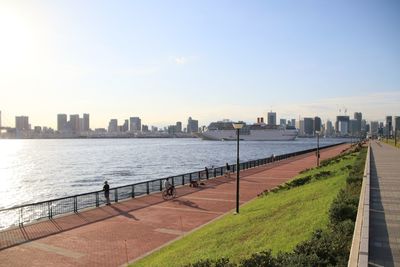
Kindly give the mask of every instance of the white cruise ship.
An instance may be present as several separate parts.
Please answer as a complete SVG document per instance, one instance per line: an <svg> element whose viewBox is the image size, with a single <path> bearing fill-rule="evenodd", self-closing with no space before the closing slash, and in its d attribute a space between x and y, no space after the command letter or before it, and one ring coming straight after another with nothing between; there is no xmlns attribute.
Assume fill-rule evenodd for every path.
<svg viewBox="0 0 400 267"><path fill-rule="evenodd" d="M257 124L247 125L245 123L243 127L240 131L240 140L251 141L288 141L293 140L297 137L298 133L295 127L287 126L288 127L274 126L268 125L264 123L255 123ZM204 132L199 134L198 136L205 140L237 140L236 131L233 127L232 122L228 121L220 121L211 123Z"/></svg>

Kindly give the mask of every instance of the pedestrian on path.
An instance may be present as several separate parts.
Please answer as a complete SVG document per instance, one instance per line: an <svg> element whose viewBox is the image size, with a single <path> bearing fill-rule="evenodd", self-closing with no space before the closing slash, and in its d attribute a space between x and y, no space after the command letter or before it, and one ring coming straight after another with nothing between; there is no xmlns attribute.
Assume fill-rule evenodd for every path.
<svg viewBox="0 0 400 267"><path fill-rule="evenodd" d="M110 205L111 203L110 204L109 191L110 187L107 181L105 181L104 184L103 188L105 199L106 197L106 205Z"/></svg>
<svg viewBox="0 0 400 267"><path fill-rule="evenodd" d="M230 178L230 166L227 162L226 164L225 177Z"/></svg>

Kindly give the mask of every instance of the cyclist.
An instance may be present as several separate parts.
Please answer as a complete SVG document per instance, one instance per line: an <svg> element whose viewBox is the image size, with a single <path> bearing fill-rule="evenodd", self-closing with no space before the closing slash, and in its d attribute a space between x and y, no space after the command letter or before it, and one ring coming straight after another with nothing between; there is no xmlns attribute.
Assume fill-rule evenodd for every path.
<svg viewBox="0 0 400 267"><path fill-rule="evenodd" d="M169 181L169 178L167 178L164 182L164 187L167 192L168 195L172 195L172 193L173 187Z"/></svg>

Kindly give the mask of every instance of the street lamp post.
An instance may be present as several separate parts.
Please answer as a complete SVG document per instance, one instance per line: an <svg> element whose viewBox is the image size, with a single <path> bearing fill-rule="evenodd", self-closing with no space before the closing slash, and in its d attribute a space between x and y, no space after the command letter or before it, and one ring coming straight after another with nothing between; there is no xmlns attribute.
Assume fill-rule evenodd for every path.
<svg viewBox="0 0 400 267"><path fill-rule="evenodd" d="M245 125L242 123L233 123L233 126L235 130L236 128L237 140L237 169L236 174L237 172L236 187L236 212L238 215L239 211L239 174L240 170L239 157L239 137L240 129Z"/></svg>
<svg viewBox="0 0 400 267"><path fill-rule="evenodd" d="M317 167L319 167L319 160L320 156L319 147L319 137L320 131L316 131L315 133L317 134L317 150L316 154L317 158Z"/></svg>

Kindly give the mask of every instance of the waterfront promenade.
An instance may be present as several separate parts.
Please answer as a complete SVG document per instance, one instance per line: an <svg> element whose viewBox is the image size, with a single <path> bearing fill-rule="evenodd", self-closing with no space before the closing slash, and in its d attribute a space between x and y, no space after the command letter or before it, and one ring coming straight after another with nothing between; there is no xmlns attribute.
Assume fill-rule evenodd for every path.
<svg viewBox="0 0 400 267"><path fill-rule="evenodd" d="M233 212L235 205L235 174L230 178L218 178L206 181L200 188L192 188L187 186L177 189L178 198L170 201L163 201L160 193L116 203L110 206L105 206L40 222L11 230L0 232L0 266L120 266L133 261L207 223L229 212ZM315 151L313 152L241 172L240 200L242 204L254 198L265 189L270 189L291 179L303 169L314 167L316 163ZM341 145L321 150L321 160L332 157L345 149L349 145Z"/></svg>
<svg viewBox="0 0 400 267"><path fill-rule="evenodd" d="M371 145L372 152L371 156L370 197L370 213L369 250L369 266L400 266L400 149L394 147L386 144L373 141Z"/></svg>

